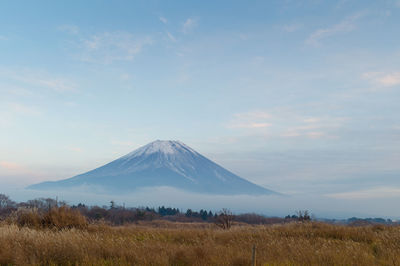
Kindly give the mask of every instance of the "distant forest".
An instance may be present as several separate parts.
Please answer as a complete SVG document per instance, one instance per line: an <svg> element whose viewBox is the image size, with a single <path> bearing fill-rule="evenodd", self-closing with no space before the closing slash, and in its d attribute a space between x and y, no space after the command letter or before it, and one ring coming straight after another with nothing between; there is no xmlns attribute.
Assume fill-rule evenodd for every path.
<svg viewBox="0 0 400 266"><path fill-rule="evenodd" d="M294 214L283 217L268 217L259 214L253 213L233 214L230 210L226 209L216 212L204 209L196 210L189 209L183 210L177 208L161 206L157 208L147 207L127 207L117 204L111 200L109 206L90 206L80 203L76 205L68 205L65 201L61 201L51 198L39 198L17 203L4 194L0 194L0 220L4 220L13 215L28 210L33 210L38 213L44 213L49 212L53 209L62 207L78 212L91 222L96 222L100 221L108 223L112 225L121 225L143 221L164 220L175 222L195 222L214 223L223 227L230 227L230 223L242 224L273 224L286 223L296 221L305 222L313 220L317 220L330 223L355 225L380 224L394 225L399 223L390 219L376 218L368 218L364 219L353 217L345 220L325 219L317 219L312 217L307 210L303 211L298 211Z"/></svg>

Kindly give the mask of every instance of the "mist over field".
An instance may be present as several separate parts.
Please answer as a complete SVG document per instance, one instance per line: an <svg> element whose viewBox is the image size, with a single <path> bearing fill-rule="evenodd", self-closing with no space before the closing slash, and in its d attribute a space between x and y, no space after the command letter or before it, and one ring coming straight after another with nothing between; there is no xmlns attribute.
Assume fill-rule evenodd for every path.
<svg viewBox="0 0 400 266"><path fill-rule="evenodd" d="M165 206L179 208L183 210L190 209L196 210L205 209L209 209L215 211L219 211L224 208L228 208L237 214L254 212L262 215L283 217L289 214L294 214L299 210L308 210L317 218L346 219L354 216L362 218L378 217L394 219L399 219L400 215L397 215L399 208L397 203L400 197L396 195L390 198L382 198L366 199L361 193L359 197L354 198L320 195L290 195L276 196L272 195L258 196L239 195L237 196L221 196L190 193L166 187L162 188L153 188L140 190L130 195L94 194L83 191L60 192L42 191L35 191L22 188L15 188L5 187L4 193L10 196L13 200L20 201L24 201L36 198L45 198L50 197L55 199L64 200L70 205L81 203L88 205L109 206L112 199L117 205L129 207L154 207ZM381 205L386 207L378 211L370 211L375 208L378 209Z"/></svg>

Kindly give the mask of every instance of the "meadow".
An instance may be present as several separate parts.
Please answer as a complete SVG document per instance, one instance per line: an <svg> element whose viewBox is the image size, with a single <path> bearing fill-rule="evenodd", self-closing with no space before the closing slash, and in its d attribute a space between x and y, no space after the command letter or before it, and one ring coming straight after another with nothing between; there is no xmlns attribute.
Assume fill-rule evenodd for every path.
<svg viewBox="0 0 400 266"><path fill-rule="evenodd" d="M234 223L230 229L224 230L212 223L185 223L156 220L139 222L120 226L112 226L102 222L88 223L80 218L73 220L74 226L58 226L47 223L46 226L22 225L14 219L3 220L0 225L0 265L7 265L252 265L252 248L256 246L256 265L400 265L400 227L379 225L357 226L335 225L316 222L295 222L271 225L248 225L241 223Z"/></svg>

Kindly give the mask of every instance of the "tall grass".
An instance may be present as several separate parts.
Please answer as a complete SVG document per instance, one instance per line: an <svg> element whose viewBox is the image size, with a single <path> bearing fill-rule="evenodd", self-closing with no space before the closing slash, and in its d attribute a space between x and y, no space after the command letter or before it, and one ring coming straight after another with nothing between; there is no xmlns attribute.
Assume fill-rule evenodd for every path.
<svg viewBox="0 0 400 266"><path fill-rule="evenodd" d="M77 210L72 209L67 206L60 207L53 207L46 211L41 211L36 208L20 208L9 215L5 220L10 224L15 224L19 226L24 226L32 228L50 228L54 229L77 228L82 229L87 228L88 224L86 217L84 216Z"/></svg>
<svg viewBox="0 0 400 266"><path fill-rule="evenodd" d="M113 227L103 224L92 224L83 229L69 228L59 229L40 227L29 227L3 223L0 227L0 265L7 265L251 265L251 256L253 244L257 246L257 265L400 265L400 227L378 226L355 227L332 225L320 223L295 223L280 225L258 226L234 226L229 230L222 230L212 225L162 222L142 223L144 224Z"/></svg>

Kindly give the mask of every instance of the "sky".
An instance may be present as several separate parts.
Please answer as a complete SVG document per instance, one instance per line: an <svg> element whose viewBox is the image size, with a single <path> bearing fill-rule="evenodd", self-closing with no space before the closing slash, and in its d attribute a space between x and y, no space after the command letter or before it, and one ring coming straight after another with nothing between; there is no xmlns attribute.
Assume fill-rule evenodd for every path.
<svg viewBox="0 0 400 266"><path fill-rule="evenodd" d="M64 179L100 166L154 140L179 140L233 172L253 182L288 195L319 195L322 199L365 202L382 202L371 207L371 213L390 214L386 202L400 200L400 0L366 1L324 1L320 0L300 1L89 1L2 1L0 11L0 187L22 187L42 181Z"/></svg>

